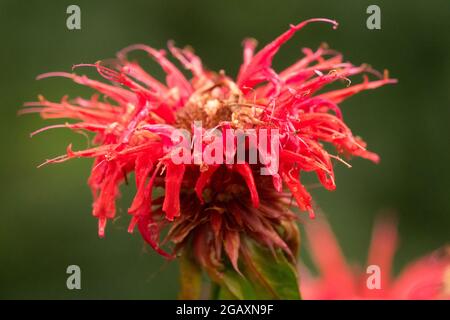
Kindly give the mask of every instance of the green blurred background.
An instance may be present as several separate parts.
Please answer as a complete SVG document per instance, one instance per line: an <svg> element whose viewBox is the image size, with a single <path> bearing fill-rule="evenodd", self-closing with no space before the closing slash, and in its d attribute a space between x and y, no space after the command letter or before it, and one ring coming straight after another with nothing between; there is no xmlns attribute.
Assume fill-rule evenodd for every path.
<svg viewBox="0 0 450 320"><path fill-rule="evenodd" d="M154 299L176 298L177 287L177 264L167 262L144 246L139 236L127 234L126 208L134 191L132 186L122 188L121 217L109 225L105 240L97 238L97 222L90 214L91 196L86 184L91 160L81 160L35 169L45 159L63 153L70 142L77 148L87 145L84 137L65 130L47 132L30 139L28 133L47 124L36 115L17 117L18 107L25 101L35 100L39 92L51 99L58 99L64 95L85 95L91 92L64 79L34 80L36 75L49 71L70 71L72 64L113 57L116 51L129 44L142 43L161 48L172 38L181 46L192 45L208 67L215 70L222 69L235 76L241 60L241 40L248 35L257 38L261 46L286 30L289 24L313 17L328 17L340 21L337 31L324 24L311 25L299 33L281 51L274 62L278 69L295 61L304 46L316 48L323 40L356 64L367 62L378 69L389 68L391 76L399 78L399 84L360 94L342 104L345 119L354 132L364 137L370 148L381 155L383 161L378 165L354 158L352 170L337 164L337 191L331 193L318 188L313 191L318 205L327 215L350 260L364 263L374 218L380 210L391 208L397 213L402 241L395 263L396 272L410 260L447 243L450 239L449 103L450 69L450 1L299 1L219 1L215 0L201 1L0 1L1 65L1 135L0 298L121 298ZM81 7L82 31L69 31L66 27L66 7L74 3ZM82 272L82 290L66 290L66 267L71 264L80 265ZM381 7L382 29L374 32L366 28L366 7L375 3Z"/></svg>

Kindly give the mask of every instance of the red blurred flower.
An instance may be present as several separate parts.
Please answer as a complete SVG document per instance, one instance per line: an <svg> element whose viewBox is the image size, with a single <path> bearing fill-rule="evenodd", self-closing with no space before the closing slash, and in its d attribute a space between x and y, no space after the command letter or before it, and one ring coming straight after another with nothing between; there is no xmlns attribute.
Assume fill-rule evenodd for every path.
<svg viewBox="0 0 450 320"><path fill-rule="evenodd" d="M373 265L379 267L380 273L380 288L369 288L367 281L371 273L358 266L350 265L346 262L342 252L327 222L319 218L313 223L306 223L306 229L310 252L314 262L321 276L313 277L305 269L300 282L301 291L304 299L426 299L450 299L450 248L445 248L417 260L407 265L396 279L392 279L392 264L398 241L397 230L395 223L389 219L378 220L374 229L368 257L367 266Z"/></svg>
<svg viewBox="0 0 450 320"><path fill-rule="evenodd" d="M95 147L76 151L69 145L65 154L44 163L55 163L74 158L93 158L94 162L88 183L94 196L93 215L99 219L99 236L104 237L106 222L116 216L115 201L119 195L119 187L130 173L134 172L137 192L128 211L132 216L129 229L130 233L137 226L144 239L158 252L167 257L173 256L161 249L160 233L166 225L170 228L165 241L174 243L177 249L191 241L200 264L212 270L221 265L223 249L235 269L245 235L270 248L281 248L291 257L298 245L296 217L289 209L292 195L300 209L314 215L311 197L299 178L302 171L313 171L326 189L333 190L335 186L332 159L343 160L325 150L323 142L333 145L341 155L362 157L378 162L378 156L366 150L366 144L352 133L344 122L338 103L363 90L376 88L395 81L379 74L366 65L356 66L343 60L342 55L322 45L318 50L303 49L304 57L279 73L272 68L272 59L282 45L308 23L319 21L337 25L335 21L324 19L312 19L294 26L256 53L256 41L249 39L244 41L243 63L235 81L223 72L216 73L205 69L197 56L189 49L180 49L169 43L169 51L193 76L189 79L166 57L165 52L143 45L134 45L120 51L115 60L87 65L75 65L77 69L84 66L94 67L109 84L71 73L59 72L43 74L38 79L56 76L68 78L79 84L93 88L99 93L87 99L79 97L71 100L65 97L59 102L51 102L40 96L39 102L27 103L24 112L39 112L43 118L73 119L79 122L46 127L36 132L52 128L63 127L95 133ZM194 165L175 164L170 157L176 150L170 137L173 131L180 128L194 130L192 123L201 119L206 129L217 128L223 130L227 128L278 129L280 134L279 171L269 176L261 176L258 171L261 165L240 164L220 165ZM166 74L165 82L157 80L142 69L139 64L128 59L128 55L135 50L144 51L158 63ZM341 80L348 86L328 92L321 91L325 85ZM349 77L364 73L364 82L351 86ZM158 187L164 189L163 196L156 197L152 192ZM369 73L380 78L375 80L368 80ZM202 148L209 144L206 138ZM283 192L283 184L289 192Z"/></svg>

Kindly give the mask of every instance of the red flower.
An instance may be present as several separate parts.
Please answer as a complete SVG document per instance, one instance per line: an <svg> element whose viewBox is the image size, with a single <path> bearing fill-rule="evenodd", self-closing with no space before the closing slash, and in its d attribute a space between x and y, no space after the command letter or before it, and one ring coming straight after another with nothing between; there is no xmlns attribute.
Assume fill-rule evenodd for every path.
<svg viewBox="0 0 450 320"><path fill-rule="evenodd" d="M366 65L358 66L343 61L342 55L322 45L318 50L303 49L304 57L281 72L276 72L272 67L272 59L282 45L308 23L320 21L337 26L335 21L324 19L312 19L294 26L257 53L255 40L245 40L243 61L236 81L222 72L216 73L205 69L197 56L190 50L177 48L169 41L168 50L193 76L189 79L166 57L165 53L145 45L134 45L120 51L115 62L73 66L77 69L85 66L94 67L109 84L71 73L59 72L43 74L38 79L56 76L68 78L79 84L93 88L98 93L87 99L79 97L71 100L65 97L59 102L52 102L40 97L38 102L27 103L23 112L39 112L43 118L70 118L78 122L46 127L36 132L59 127L95 132L95 147L75 152L69 144L66 154L44 163L56 163L75 158L93 158L94 162L89 182L94 197L93 214L99 221L99 236L104 237L106 222L116 216L115 200L119 195L119 187L130 173L134 172L137 192L128 211L132 216L129 229L130 233L137 226L144 239L158 252L167 257L173 256L161 249L160 233L163 227L170 226L166 240L175 244L177 250L190 241L202 266L214 269L222 263L222 248L236 269L240 250L245 250L242 236L247 236L271 248L281 248L292 257L298 244L296 217L289 209L291 194L300 209L314 215L311 197L299 178L302 171L314 171L325 188L332 191L335 187L332 159L342 160L337 156L329 154L323 146L323 142L334 145L338 153L363 157L378 162L378 156L366 150L366 144L359 138L355 137L344 122L338 103L363 90L376 88L395 81L379 74ZM278 130L280 139L279 171L270 171L270 176L259 175L259 168L270 165L270 160L264 150L258 150L264 164L235 163L223 165L195 164L175 164L171 157L179 151L171 137L174 131L181 128L199 134L204 139L200 146L203 153L212 141L207 130L214 128L221 130L226 138L226 129ZM139 64L128 59L128 55L135 50L144 51L158 63L166 74L165 82L157 80L142 69ZM321 91L325 86L339 80L348 85L344 88L327 92ZM364 73L364 82L351 86L349 77ZM195 129L193 122L201 120L205 129ZM155 197L154 190L158 187L165 189L161 196ZM225 150L223 157L235 158L235 154ZM367 74L378 76L378 80L369 80ZM283 185L287 188L288 192L283 192Z"/></svg>
<svg viewBox="0 0 450 320"><path fill-rule="evenodd" d="M306 223L307 237L309 241L310 252L320 274L320 277L313 277L307 272L302 275L300 283L303 299L424 299L450 299L450 248L445 248L432 254L415 261L406 266L396 279L392 279L392 263L398 240L396 225L390 220L378 220L374 229L368 257L367 266L373 265L378 267L380 279L379 288L374 287L369 288L367 282L372 273L347 263L329 226L324 220L319 219L313 223Z"/></svg>

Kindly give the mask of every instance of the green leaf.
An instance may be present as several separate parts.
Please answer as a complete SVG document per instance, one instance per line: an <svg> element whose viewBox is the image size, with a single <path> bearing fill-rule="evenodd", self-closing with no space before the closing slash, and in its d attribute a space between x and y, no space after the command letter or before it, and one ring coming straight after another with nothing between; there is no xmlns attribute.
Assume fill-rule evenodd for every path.
<svg viewBox="0 0 450 320"><path fill-rule="evenodd" d="M233 269L229 269L223 273L221 290L220 290L218 298L222 300L236 299L240 300L249 299L256 299L256 295L252 286L250 282L246 278L239 274Z"/></svg>
<svg viewBox="0 0 450 320"><path fill-rule="evenodd" d="M297 271L294 265L290 263L284 254L280 249L275 249L273 252L266 248L264 248L252 241L246 241L242 249L242 264L244 267L244 273L251 283L258 299L301 299L299 287Z"/></svg>
<svg viewBox="0 0 450 320"><path fill-rule="evenodd" d="M283 252L277 249L273 251L263 247L250 240L246 240L241 247L241 253L239 259L239 265L244 275L240 274L229 264L224 271L220 271L220 276L215 278L215 289L212 298L224 300L233 299L243 300L264 299L287 299L293 300L302 299L299 292L298 277L296 267L288 260Z"/></svg>

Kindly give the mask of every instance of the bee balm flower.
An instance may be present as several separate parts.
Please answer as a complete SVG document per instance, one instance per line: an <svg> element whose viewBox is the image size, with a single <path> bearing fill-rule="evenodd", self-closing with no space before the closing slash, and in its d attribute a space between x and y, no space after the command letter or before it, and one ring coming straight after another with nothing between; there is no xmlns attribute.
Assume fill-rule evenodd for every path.
<svg viewBox="0 0 450 320"><path fill-rule="evenodd" d="M311 22L324 22L336 27L337 22L326 19L311 19L296 25L257 52L256 43L252 38L244 41L243 61L236 80L222 72L213 72L204 68L200 59L189 49L180 49L169 43L169 51L193 76L189 79L167 58L166 52L143 45L133 45L120 51L113 62L74 66L78 70L82 67L94 67L106 81L102 82L74 73L56 72L40 75L38 79L56 76L66 78L98 92L89 98L64 99L54 103L41 96L38 102L27 103L23 113L38 112L46 119L73 119L77 122L46 127L35 132L61 127L95 133L94 147L75 151L70 144L65 154L44 163L57 163L76 158L93 158L94 162L88 183L94 197L93 214L98 220L99 237L104 237L107 222L116 216L116 200L119 195L119 187L130 173L134 173L137 192L128 210L131 216L130 233L137 227L144 240L161 255L170 257L185 246L190 245L198 262L208 270L220 270L226 258L237 271L239 256L248 257L246 239L250 239L269 249L280 249L293 258L298 245L298 232L295 222L297 217L290 209L292 196L299 208L314 217L312 198L299 178L302 172L314 172L323 186L330 191L336 187L332 159L342 160L339 156L331 154L324 148L323 143L333 145L338 153L345 156L358 156L377 162L379 156L367 150L365 142L354 136L344 121L338 103L363 90L373 89L396 81L373 71L368 65L356 66L343 60L342 55L322 45L318 50L303 49L304 56L292 65L277 73L272 67L272 59L282 45L298 31ZM230 161L219 164L204 163L202 155L215 140L210 137L212 129L221 131L223 140L232 142L232 149L224 148L222 154L213 154L220 158L235 159L236 136L230 136L234 130L252 130L257 133L268 132L267 142L277 135L278 144L264 148L249 144L244 149L248 152L256 148L260 161L256 163ZM204 139L192 141L200 149L200 160L177 164L173 159L180 151L178 143L172 138L180 128ZM165 80L161 81L148 74L139 64L129 58L131 51L145 51L165 71ZM324 91L325 86L340 80L348 86L332 91ZM351 85L349 78L358 74L365 75L362 83ZM259 170L270 167L275 159L278 163L277 170L270 168L269 175L261 175ZM161 247L166 241L175 244L174 252L168 252ZM162 242L159 238L164 227L169 231ZM158 196L153 192L159 187L164 192ZM368 75L376 75L377 79L370 81ZM202 122L202 127L194 126L195 122ZM278 158L270 157L275 150Z"/></svg>
<svg viewBox="0 0 450 320"><path fill-rule="evenodd" d="M311 224L306 224L307 237L310 243L312 257L320 273L320 277L313 277L308 274L302 275L301 286L302 295L306 299L409 299L413 300L436 299L450 299L450 248L444 248L410 263L403 270L395 280L392 276L392 263L398 240L397 229L391 220L378 220L374 229L368 257L367 266L375 266L379 272L373 274L353 265L347 263L331 230L326 222L320 219ZM379 277L378 281L371 281L373 276ZM379 283L373 287L372 282Z"/></svg>

